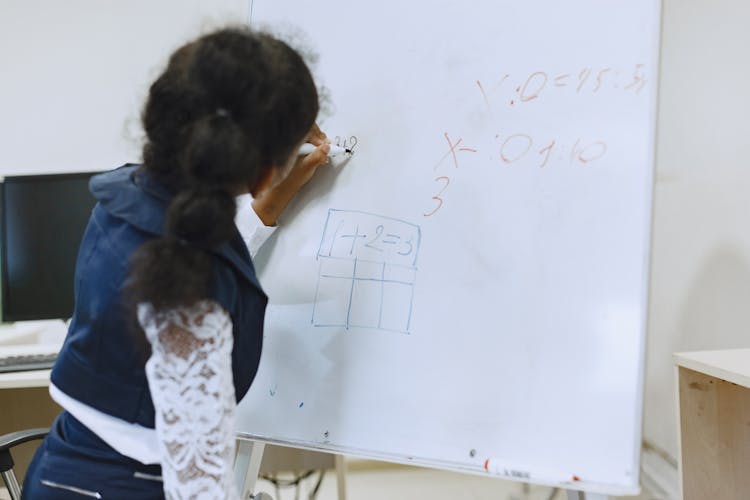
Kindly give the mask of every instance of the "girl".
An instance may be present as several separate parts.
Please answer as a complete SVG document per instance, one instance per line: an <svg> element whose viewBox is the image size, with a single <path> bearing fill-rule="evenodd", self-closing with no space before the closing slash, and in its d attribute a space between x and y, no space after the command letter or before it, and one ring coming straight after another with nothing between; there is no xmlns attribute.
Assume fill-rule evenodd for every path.
<svg viewBox="0 0 750 500"><path fill-rule="evenodd" d="M263 319L267 299L258 282L250 255L259 247L284 207L327 159L329 146L314 122L318 109L317 91L307 66L293 49L270 36L243 29L223 29L185 45L173 54L164 73L152 84L142 117L146 136L142 166L130 165L96 176L89 187L99 202L92 213L78 256L75 287L76 306L69 332L51 375L50 395L64 408L34 457L24 484L24 499L128 498L238 498L231 477L234 454L234 416L236 401L244 397L257 371L261 351ZM312 154L298 159L298 147L307 140L319 146ZM247 196L254 196L252 209Z"/></svg>

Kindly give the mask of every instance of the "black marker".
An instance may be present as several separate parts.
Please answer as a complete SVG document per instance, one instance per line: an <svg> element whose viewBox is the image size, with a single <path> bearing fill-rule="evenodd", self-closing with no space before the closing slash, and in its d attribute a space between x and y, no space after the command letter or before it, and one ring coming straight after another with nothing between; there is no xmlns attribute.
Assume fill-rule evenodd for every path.
<svg viewBox="0 0 750 500"><path fill-rule="evenodd" d="M330 150L328 154L329 157L333 157L344 154L348 155L352 155L352 150L331 144L330 146ZM304 143L300 148L297 155L306 155L311 153L318 147L314 145L309 143Z"/></svg>

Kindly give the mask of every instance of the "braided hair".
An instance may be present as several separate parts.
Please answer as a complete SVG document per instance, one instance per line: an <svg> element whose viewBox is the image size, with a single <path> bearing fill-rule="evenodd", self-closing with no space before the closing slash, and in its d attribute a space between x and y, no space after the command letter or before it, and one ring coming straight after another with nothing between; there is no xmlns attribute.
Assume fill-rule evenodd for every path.
<svg viewBox="0 0 750 500"><path fill-rule="evenodd" d="M151 86L141 118L147 138L143 151L144 169L175 195L167 209L164 235L150 240L137 249L131 261L128 289L131 303L150 302L157 311L191 305L207 297L211 287L212 261L208 253L230 240L235 233L235 195L249 191L254 193L273 168L282 168L311 128L318 111L318 97L312 77L300 55L283 42L269 35L244 28L228 28L211 33L181 47L170 58L166 69Z"/></svg>

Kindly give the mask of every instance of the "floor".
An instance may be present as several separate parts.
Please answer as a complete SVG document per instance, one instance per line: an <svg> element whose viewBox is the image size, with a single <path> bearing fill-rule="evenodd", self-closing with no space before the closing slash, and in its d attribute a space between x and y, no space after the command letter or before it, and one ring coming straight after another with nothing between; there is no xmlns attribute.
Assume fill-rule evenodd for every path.
<svg viewBox="0 0 750 500"><path fill-rule="evenodd" d="M346 500L544 500L567 500L566 491L556 491L550 487L531 486L509 481L421 468L368 462L351 462L346 478ZM259 481L257 489L270 494L274 500L306 500L314 498L318 500L338 500L335 473L331 471L326 473L316 497L309 497L310 493L314 488L319 476L315 475L301 482L299 492L293 487L277 489L269 481ZM621 497L632 500L668 500L644 493L637 497Z"/></svg>
<svg viewBox="0 0 750 500"><path fill-rule="evenodd" d="M346 500L552 500L568 500L565 492L534 485L530 486L508 481L421 468L364 461L355 461L348 464L349 470L346 477ZM317 496L310 496L319 478L317 473L300 482L299 487L281 487L278 491L272 482L260 480L256 490L270 494L273 500L338 500L335 471L328 471L323 478ZM637 497L620 497L624 500L670 500L644 493ZM9 499L8 492L0 488L0 500ZM279 479L289 480L294 478L290 475L282 475Z"/></svg>

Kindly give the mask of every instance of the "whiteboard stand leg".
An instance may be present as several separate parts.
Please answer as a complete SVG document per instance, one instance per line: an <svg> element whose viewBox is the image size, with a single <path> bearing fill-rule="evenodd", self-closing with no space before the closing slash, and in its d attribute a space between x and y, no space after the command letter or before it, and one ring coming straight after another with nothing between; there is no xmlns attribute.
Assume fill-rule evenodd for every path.
<svg viewBox="0 0 750 500"><path fill-rule="evenodd" d="M345 478L347 470L346 462L343 455L335 455L335 467L337 479L337 484L338 500L346 500L346 489Z"/></svg>
<svg viewBox="0 0 750 500"><path fill-rule="evenodd" d="M589 493L581 491L573 490L567 490L567 500L608 500L611 498L607 495L594 493Z"/></svg>
<svg viewBox="0 0 750 500"><path fill-rule="evenodd" d="M235 482L242 500L253 498L255 487L257 480L263 455L265 444L249 440L240 439L238 442L238 450L234 468Z"/></svg>

